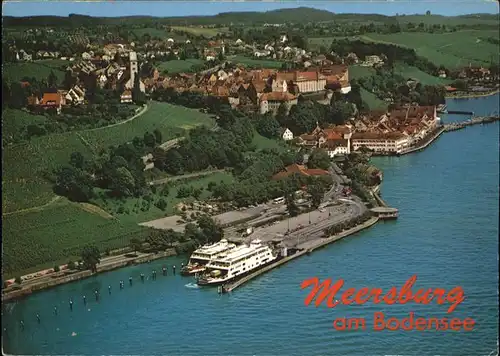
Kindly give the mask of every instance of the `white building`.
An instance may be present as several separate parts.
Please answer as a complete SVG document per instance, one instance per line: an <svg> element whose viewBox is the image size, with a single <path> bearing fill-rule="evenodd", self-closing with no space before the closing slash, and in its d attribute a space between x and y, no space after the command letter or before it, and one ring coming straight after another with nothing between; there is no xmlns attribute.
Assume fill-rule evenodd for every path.
<svg viewBox="0 0 500 356"><path fill-rule="evenodd" d="M374 152L396 153L400 153L410 145L412 141L410 137L398 132L393 132L385 134L382 134L370 132L358 132L353 134L352 139L352 146L355 151L362 147L366 147Z"/></svg>
<svg viewBox="0 0 500 356"><path fill-rule="evenodd" d="M289 141L293 139L294 137L292 131L287 128L283 131L282 138L285 141Z"/></svg>
<svg viewBox="0 0 500 356"><path fill-rule="evenodd" d="M138 65L137 56L136 52L130 52L129 54L130 66L130 78L125 85L126 90L127 89L132 89L134 86L135 76L138 75ZM145 92L145 84L140 80L139 79L140 90L141 92Z"/></svg>

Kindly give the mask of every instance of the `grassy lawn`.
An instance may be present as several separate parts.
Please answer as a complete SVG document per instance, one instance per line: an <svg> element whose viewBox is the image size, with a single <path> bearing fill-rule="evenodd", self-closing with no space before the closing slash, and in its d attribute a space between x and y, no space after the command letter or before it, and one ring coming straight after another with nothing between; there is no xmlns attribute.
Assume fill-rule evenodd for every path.
<svg viewBox="0 0 500 356"><path fill-rule="evenodd" d="M255 133L252 143L254 145L255 145L258 150L269 149L276 149L280 151L284 151L288 148L287 147L284 142L285 141L279 141L277 138L276 140L267 138L257 133Z"/></svg>
<svg viewBox="0 0 500 356"><path fill-rule="evenodd" d="M214 125L214 120L208 115L197 110L162 102L151 102L148 111L136 119L124 124L106 129L83 132L79 134L94 147L99 148L109 147L111 145L117 145L132 141L135 136L143 136L146 131L152 132L158 128L162 133L164 141L175 138L177 134L181 135L186 130L192 129L197 126L205 125L210 127Z"/></svg>
<svg viewBox="0 0 500 356"><path fill-rule="evenodd" d="M366 67L359 65L353 65L349 66L349 79L357 79L374 75L375 74L375 70L371 67Z"/></svg>
<svg viewBox="0 0 500 356"><path fill-rule="evenodd" d="M317 37L309 38L308 41L310 49L315 49L317 50L322 46L326 47L329 50L334 40L339 40L347 38L346 36L336 36L334 37Z"/></svg>
<svg viewBox="0 0 500 356"><path fill-rule="evenodd" d="M240 64L248 66L250 65L253 66L261 66L265 68L274 68L278 69L282 67L283 62L270 59L256 59L243 56L239 55L235 55L237 56L229 56L228 59L229 60L237 64Z"/></svg>
<svg viewBox="0 0 500 356"><path fill-rule="evenodd" d="M43 265L47 267L48 262L54 265L54 261L67 262L79 255L83 246L89 243L94 243L103 253L107 248L112 249L127 246L132 237L143 237L148 230L138 225L105 218L99 215L88 212L82 209L79 204L65 200L40 211L11 215L3 217L2 232L3 236L8 238L3 239L3 262L4 272L8 275L27 273L26 269L37 270Z"/></svg>
<svg viewBox="0 0 500 356"><path fill-rule="evenodd" d="M7 136L12 137L18 137L25 134L26 128L29 124L38 125L43 125L50 120L46 117L41 115L37 115L21 110L8 108L2 111L2 123L3 141L9 141Z"/></svg>
<svg viewBox="0 0 500 356"><path fill-rule="evenodd" d="M403 63L397 63L394 69L394 72L401 75L406 78L416 79L420 82L425 85L445 85L453 81L445 78L436 77L422 71L416 67L410 66Z"/></svg>
<svg viewBox="0 0 500 356"><path fill-rule="evenodd" d="M498 46L483 40L480 38L489 37L499 38L498 32L487 30L464 30L455 32L439 34L421 33L411 33L377 34L372 33L361 37L365 40L395 44L415 49L417 54L428 59L437 65L443 65L449 68L454 68L468 66L470 62L474 65L488 65L493 61L498 62Z"/></svg>
<svg viewBox="0 0 500 356"><path fill-rule="evenodd" d="M41 205L48 203L54 196L50 185L43 177L43 173L67 163L72 152L79 151L83 154L87 154L91 152L74 133L66 133L43 136L31 139L30 142L4 148L2 152L3 169L2 186L3 190L2 201L3 212L9 212Z"/></svg>
<svg viewBox="0 0 500 356"><path fill-rule="evenodd" d="M366 102L371 110L380 109L387 109L387 103L380 99L374 94L370 92L363 88L360 89L361 93L362 100Z"/></svg>
<svg viewBox="0 0 500 356"><path fill-rule="evenodd" d="M186 178L187 179L173 181L163 185L155 186L155 192L151 194L151 202L149 205L147 199L141 198L129 198L122 201L98 198L94 203L98 205L108 212L119 218L122 223L138 223L156 219L175 214L175 206L179 203L185 201L193 201L193 197L185 198L177 198L177 193L180 187L185 185L203 189L200 200L206 200L211 198L211 192L206 189L210 182L220 183L221 181L226 182L231 182L235 180L230 172L216 172L205 176ZM154 205L162 196L167 203L167 207L165 211L159 209ZM117 213L120 206L124 209L124 213Z"/></svg>
<svg viewBox="0 0 500 356"><path fill-rule="evenodd" d="M157 63L157 67L160 72L166 71L171 74L174 73L189 72L194 65L199 65L205 62L201 59L187 59L185 60L174 60Z"/></svg>
<svg viewBox="0 0 500 356"><path fill-rule="evenodd" d="M20 81L23 77L34 78L38 80L47 79L52 70L61 82L64 78L64 72L58 68L62 66L70 63L66 61L56 60L41 60L39 61L31 62L3 63L3 76L10 81Z"/></svg>
<svg viewBox="0 0 500 356"><path fill-rule="evenodd" d="M184 31L196 36L202 36L210 38L215 36L220 33L226 33L228 32L228 28L204 28L198 27L178 26L172 26L172 29L179 31Z"/></svg>

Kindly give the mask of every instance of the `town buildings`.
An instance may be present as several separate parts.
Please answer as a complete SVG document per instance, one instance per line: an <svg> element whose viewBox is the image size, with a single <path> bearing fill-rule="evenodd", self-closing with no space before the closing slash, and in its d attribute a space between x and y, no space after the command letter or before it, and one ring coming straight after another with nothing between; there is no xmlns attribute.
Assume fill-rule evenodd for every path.
<svg viewBox="0 0 500 356"><path fill-rule="evenodd" d="M293 164L286 167L280 172L276 174L272 177L273 180L277 180L281 179L286 178L295 174L297 174L301 176L308 177L329 176L329 172L325 170L319 169L309 169L303 165Z"/></svg>
<svg viewBox="0 0 500 356"><path fill-rule="evenodd" d="M422 140L435 130L439 122L435 106L407 106L407 107L395 109L387 113L373 112L369 115L362 118L356 122L356 131L352 136L352 146L353 150L357 150L363 147L376 153L391 154L397 154L402 152L406 149Z"/></svg>

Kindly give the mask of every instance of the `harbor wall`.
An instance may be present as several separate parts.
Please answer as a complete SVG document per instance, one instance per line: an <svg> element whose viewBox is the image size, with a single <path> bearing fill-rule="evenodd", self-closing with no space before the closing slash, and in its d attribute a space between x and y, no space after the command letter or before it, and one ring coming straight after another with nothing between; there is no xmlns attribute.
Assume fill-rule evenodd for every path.
<svg viewBox="0 0 500 356"><path fill-rule="evenodd" d="M169 249L164 251L150 254L131 259L130 258L124 259L108 264L100 266L97 266L97 273L93 273L88 270L76 272L58 277L53 276L53 278L35 283L26 287L20 286L21 289L9 291L2 295L2 302L17 299L48 288L67 283L84 279L94 275L130 265L141 264L150 261L172 256L176 255L175 249Z"/></svg>
<svg viewBox="0 0 500 356"><path fill-rule="evenodd" d="M424 149L430 145L433 142L444 132L445 132L445 128L441 127L438 131L427 140L423 143L413 148L408 149L400 153L399 154L399 155L403 155L418 151Z"/></svg>
<svg viewBox="0 0 500 356"><path fill-rule="evenodd" d="M292 255L279 260L263 268L258 270L253 273L223 287L223 292L230 292L246 283L252 279L258 276L282 265L292 260L302 256L324 246L348 236L356 233L374 225L379 220L378 217L372 217L367 221L350 229L343 232L342 233L325 238L325 237L318 238L317 243L308 249L304 249Z"/></svg>

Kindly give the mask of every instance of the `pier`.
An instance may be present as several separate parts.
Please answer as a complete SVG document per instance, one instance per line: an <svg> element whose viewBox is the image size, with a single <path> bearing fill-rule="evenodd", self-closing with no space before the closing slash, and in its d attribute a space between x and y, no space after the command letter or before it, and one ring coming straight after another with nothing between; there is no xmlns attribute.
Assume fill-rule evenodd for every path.
<svg viewBox="0 0 500 356"><path fill-rule="evenodd" d="M397 219L398 217L398 209L394 208L386 207L376 207L371 209L371 212L380 219Z"/></svg>
<svg viewBox="0 0 500 356"><path fill-rule="evenodd" d="M459 130L465 128L465 127L479 124L483 124L490 123L500 120L500 116L486 116L484 117L475 117L465 121L461 122L452 123L443 125L445 132Z"/></svg>
<svg viewBox="0 0 500 356"><path fill-rule="evenodd" d="M426 148L439 137L442 133L446 131L444 127L440 127L436 132L422 142L417 144L416 146L408 148L404 150L397 154L399 156L403 155L422 150Z"/></svg>
<svg viewBox="0 0 500 356"><path fill-rule="evenodd" d="M312 241L292 255L284 257L279 260L240 279L231 283L231 282L222 286L222 292L227 293L232 291L253 279L265 273L286 263L302 256L310 253L315 250L353 234L372 226L380 219L377 217L373 217L363 223L340 233L327 237L318 238L316 241Z"/></svg>

